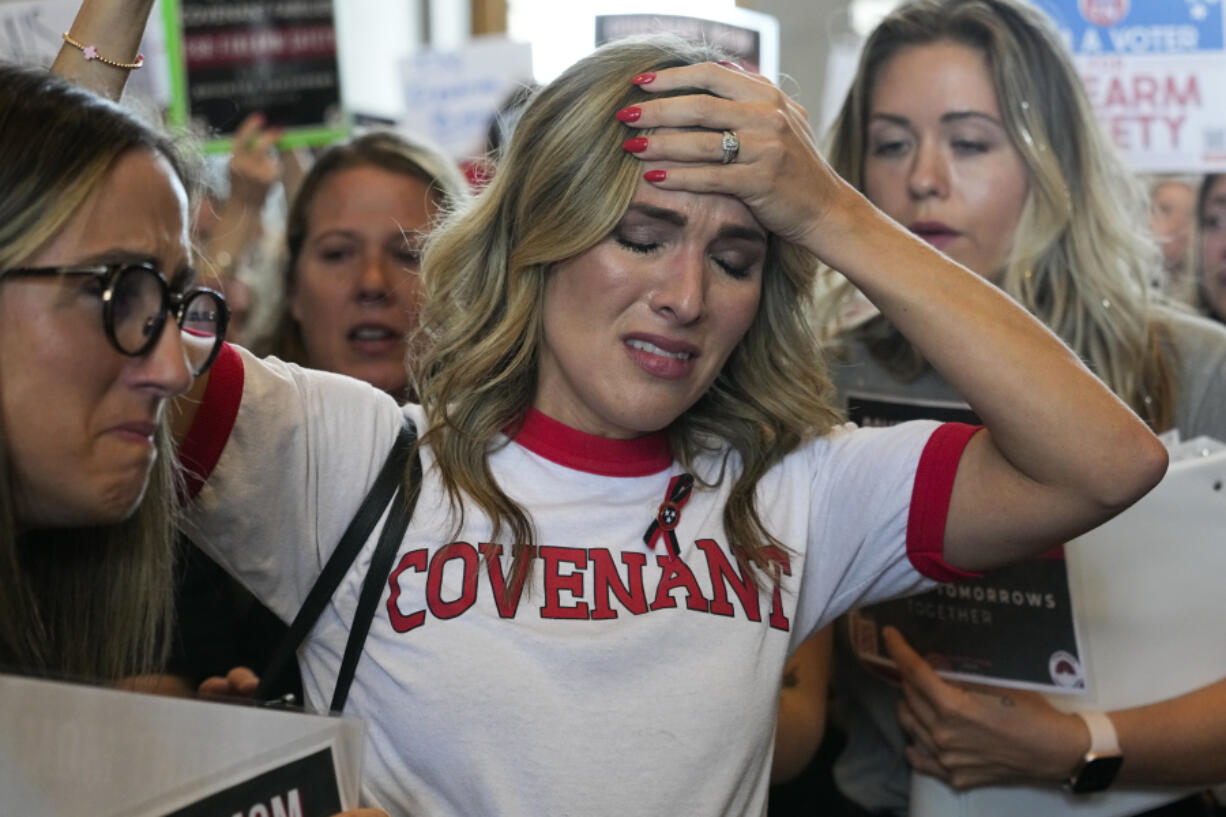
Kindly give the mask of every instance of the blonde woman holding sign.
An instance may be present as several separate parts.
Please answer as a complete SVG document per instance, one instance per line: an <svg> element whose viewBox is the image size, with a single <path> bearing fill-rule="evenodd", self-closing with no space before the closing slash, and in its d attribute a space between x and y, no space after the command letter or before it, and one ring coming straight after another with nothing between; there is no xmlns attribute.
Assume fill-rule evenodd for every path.
<svg viewBox="0 0 1226 817"><path fill-rule="evenodd" d="M1146 287L1161 260L1145 229L1145 199L1102 135L1073 66L1050 23L1033 7L1017 0L918 0L906 3L885 19L867 41L857 76L832 133L831 162L837 171L911 232L1006 293L1064 338L1097 375L1155 430L1226 438L1226 334L1220 327L1154 303ZM886 641L905 672L903 695L860 666L845 644L836 657L835 701L850 740L834 771L841 790L860 806L873 813L906 814L910 787L907 763L958 788L1028 782L1090 791L1111 785L1110 766L1118 766L1119 784L1207 784L1226 778L1226 682L1161 704L1088 718L1058 712L1039 695L1011 690L969 691L941 681L896 633ZM887 314L843 335L843 364L832 368L839 389L919 404L974 402L936 368ZM1123 813L1136 802L1124 796L1061 800L1074 813ZM1110 726L1114 725L1124 764L1086 758L1113 748Z"/></svg>

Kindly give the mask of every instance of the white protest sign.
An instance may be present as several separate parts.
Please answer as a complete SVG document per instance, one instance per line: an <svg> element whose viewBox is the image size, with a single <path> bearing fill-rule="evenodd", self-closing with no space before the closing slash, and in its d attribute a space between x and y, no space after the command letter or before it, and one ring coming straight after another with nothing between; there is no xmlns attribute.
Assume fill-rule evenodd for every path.
<svg viewBox="0 0 1226 817"><path fill-rule="evenodd" d="M357 806L365 726L357 719L310 715L253 707L147 695L0 674L0 813L7 815L97 815L101 817L152 817L273 813L280 802L283 813L323 817Z"/></svg>
<svg viewBox="0 0 1226 817"><path fill-rule="evenodd" d="M532 81L531 46L512 42L501 37L479 38L462 49L451 51L424 50L402 61L402 77L404 85L405 113L401 123L406 129L426 137L458 160L483 155L487 130L499 106L515 89Z"/></svg>
<svg viewBox="0 0 1226 817"><path fill-rule="evenodd" d="M1036 0L1037 4L1055 20L1072 52L1094 107L1108 135L1133 169L1142 172L1204 172L1226 170L1226 56L1222 0Z"/></svg>
<svg viewBox="0 0 1226 817"><path fill-rule="evenodd" d="M1226 571L1226 554L1222 534L1226 526L1226 444L1202 437L1173 448L1170 467L1162 482L1141 500L1110 521L1069 543L1065 548L1071 592L1078 622L1083 632L1088 682L1084 697L1052 696L1048 700L1059 710L1113 711L1175 697L1226 677L1226 650L1222 650L1226 597L1221 591L1221 577ZM960 817L979 814L995 817L1121 817L1138 814L1184 796L1190 787L1151 787L1119 783L1102 793L1079 795L1048 785L1006 785L955 791L935 779L916 774L912 778L910 813L913 817Z"/></svg>

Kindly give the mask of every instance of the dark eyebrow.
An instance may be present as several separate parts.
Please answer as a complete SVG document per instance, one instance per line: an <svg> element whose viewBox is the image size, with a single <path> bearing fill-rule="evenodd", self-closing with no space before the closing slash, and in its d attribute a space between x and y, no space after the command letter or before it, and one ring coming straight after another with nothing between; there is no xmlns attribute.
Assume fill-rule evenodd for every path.
<svg viewBox="0 0 1226 817"><path fill-rule="evenodd" d="M80 266L105 266L115 264L146 264L161 272L167 279L168 285L174 290L179 291L190 287L197 279L197 270L186 263L181 264L173 273L168 275L161 267L159 259L150 254L119 249L111 249L86 257L80 262Z"/></svg>
<svg viewBox="0 0 1226 817"><path fill-rule="evenodd" d="M729 225L720 229L717 234L717 239L736 239L753 241L764 245L768 242L766 236L762 230L749 227L737 225Z"/></svg>
<svg viewBox="0 0 1226 817"><path fill-rule="evenodd" d="M978 111L969 110L967 111L952 111L942 115L940 121L943 123L948 123L960 121L980 119L1003 128L1003 123L998 119L986 113Z"/></svg>
<svg viewBox="0 0 1226 817"><path fill-rule="evenodd" d="M158 267L158 260L151 254L130 251L116 248L97 253L81 260L80 266L132 263L143 263Z"/></svg>
<svg viewBox="0 0 1226 817"><path fill-rule="evenodd" d="M633 203L628 207L628 211L634 211L651 218L660 220L678 227L684 227L688 222L685 215L677 211L641 203ZM756 241L763 244L767 243L766 235L759 229L741 225L726 225L719 230L716 237L749 240Z"/></svg>
<svg viewBox="0 0 1226 817"><path fill-rule="evenodd" d="M966 110L964 111L951 111L944 114L940 117L940 122L946 124L973 119L981 119L1002 128L1004 124L991 115L978 111ZM895 114L877 112L870 115L869 119L880 119L904 127L911 127L912 123L909 118Z"/></svg>
<svg viewBox="0 0 1226 817"><path fill-rule="evenodd" d="M332 237L337 237L349 240L361 240L361 235L359 232L345 228L330 228L310 237L310 242L313 243Z"/></svg>
<svg viewBox="0 0 1226 817"><path fill-rule="evenodd" d="M911 127L911 122L909 118L893 114L876 112L869 115L869 120L883 120L890 123L904 127Z"/></svg>
<svg viewBox="0 0 1226 817"><path fill-rule="evenodd" d="M631 203L628 208L628 211L634 211L654 219L661 220L679 227L684 227L687 223L687 218L681 213L677 211L658 207L642 203Z"/></svg>
<svg viewBox="0 0 1226 817"><path fill-rule="evenodd" d="M410 229L398 228L398 232L393 235L389 235L387 243L411 242L416 241L420 242L429 236L429 229L424 229L420 230L416 229Z"/></svg>

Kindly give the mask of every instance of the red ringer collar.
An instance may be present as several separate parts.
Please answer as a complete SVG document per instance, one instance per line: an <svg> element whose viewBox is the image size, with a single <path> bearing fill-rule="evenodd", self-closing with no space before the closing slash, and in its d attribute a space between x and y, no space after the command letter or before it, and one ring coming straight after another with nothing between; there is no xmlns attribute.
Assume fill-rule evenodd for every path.
<svg viewBox="0 0 1226 817"><path fill-rule="evenodd" d="M568 468L604 476L627 477L648 476L665 470L672 466L673 458L667 434L663 430L629 440L603 438L581 432L560 423L530 407L513 441L541 457Z"/></svg>

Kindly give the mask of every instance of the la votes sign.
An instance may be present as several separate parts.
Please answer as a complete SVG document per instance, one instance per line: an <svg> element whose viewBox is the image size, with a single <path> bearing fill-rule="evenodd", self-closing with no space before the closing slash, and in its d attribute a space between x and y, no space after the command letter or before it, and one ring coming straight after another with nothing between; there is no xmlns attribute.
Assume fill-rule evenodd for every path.
<svg viewBox="0 0 1226 817"><path fill-rule="evenodd" d="M1222 0L1034 0L1054 19L1074 57L1096 112L1111 139L1134 169L1141 172L1206 172L1226 169L1226 40Z"/></svg>

